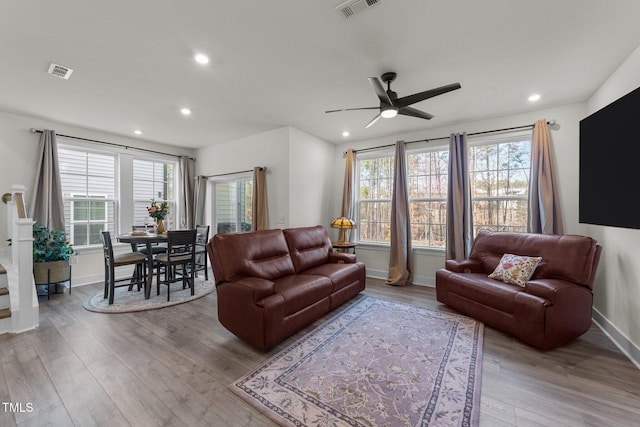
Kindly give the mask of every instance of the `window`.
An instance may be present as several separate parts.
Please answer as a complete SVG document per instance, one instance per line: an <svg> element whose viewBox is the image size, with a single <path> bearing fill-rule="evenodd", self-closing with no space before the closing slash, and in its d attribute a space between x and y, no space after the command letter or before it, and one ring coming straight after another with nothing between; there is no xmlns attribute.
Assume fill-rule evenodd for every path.
<svg viewBox="0 0 640 427"><path fill-rule="evenodd" d="M393 179L393 154L382 157L357 159L359 197L357 201L359 216L357 220L358 241L368 243L388 243L390 239L391 202Z"/></svg>
<svg viewBox="0 0 640 427"><path fill-rule="evenodd" d="M96 244L100 244L100 230L115 230L115 209L116 179L115 168L116 160L114 155L97 153L64 148L59 148L59 159L64 205L66 232L71 243L75 246L82 246Z"/></svg>
<svg viewBox="0 0 640 427"><path fill-rule="evenodd" d="M444 248L446 243L446 216L448 173L448 150L433 150L411 153L407 154L407 179L409 204L412 235L412 245L418 247L431 247Z"/></svg>
<svg viewBox="0 0 640 427"><path fill-rule="evenodd" d="M481 229L504 231L527 231L528 192L530 165L531 137L527 135L473 143L469 146L469 162L474 234ZM413 247L418 247L443 249L446 244L446 228L449 152L446 148L413 150L407 152L407 182ZM372 155L357 158L358 193L356 203L357 208L358 242L388 244L390 240L390 226L394 155L387 152L376 157Z"/></svg>
<svg viewBox="0 0 640 427"><path fill-rule="evenodd" d="M474 235L481 229L487 229L495 231L506 231L527 232L528 191L530 168L531 138L527 136L518 138L511 138L484 144L470 145L469 152L470 182L472 194L472 204Z"/></svg>
<svg viewBox="0 0 640 427"><path fill-rule="evenodd" d="M252 178L248 177L241 177L235 180L218 181L214 183L214 193L216 233L249 232L252 228L252 204L253 182Z"/></svg>
<svg viewBox="0 0 640 427"><path fill-rule="evenodd" d="M140 225L152 222L147 210L152 200L156 200L158 202L167 201L169 208L169 220L175 219L175 176L176 166L175 162L152 161L137 159L133 159L133 187L134 209L134 225ZM177 225L184 229L184 225L178 224Z"/></svg>
<svg viewBox="0 0 640 427"><path fill-rule="evenodd" d="M58 147L60 169L63 194L66 232L71 243L77 248L101 245L100 230L108 230L115 234L130 231L130 226L150 222L146 209L152 198L158 201L166 200L169 204L171 218L175 218L177 207L175 201L178 162L161 158L139 159L128 152L110 148L99 149L60 136Z"/></svg>

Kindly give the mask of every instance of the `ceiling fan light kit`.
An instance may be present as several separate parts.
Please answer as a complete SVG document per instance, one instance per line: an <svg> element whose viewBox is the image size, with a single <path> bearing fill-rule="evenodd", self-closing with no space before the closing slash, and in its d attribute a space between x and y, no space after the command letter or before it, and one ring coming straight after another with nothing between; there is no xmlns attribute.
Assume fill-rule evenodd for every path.
<svg viewBox="0 0 640 427"><path fill-rule="evenodd" d="M392 81L394 81L397 75L395 72L388 72L381 75L381 80L388 85L386 91L378 78L374 77L367 78L373 87L380 102L379 107L371 107L353 108L334 110L328 110L324 113L330 113L344 111L379 109L379 113L364 127L367 128L373 125L380 117L387 118L392 118L399 114L429 120L434 116L409 106L415 103L461 88L460 83L454 83L399 98L396 92L392 91L390 87Z"/></svg>
<svg viewBox="0 0 640 427"><path fill-rule="evenodd" d="M381 113L380 113L383 118L391 118L395 117L398 113L398 111L397 109L392 107L389 107L381 111Z"/></svg>

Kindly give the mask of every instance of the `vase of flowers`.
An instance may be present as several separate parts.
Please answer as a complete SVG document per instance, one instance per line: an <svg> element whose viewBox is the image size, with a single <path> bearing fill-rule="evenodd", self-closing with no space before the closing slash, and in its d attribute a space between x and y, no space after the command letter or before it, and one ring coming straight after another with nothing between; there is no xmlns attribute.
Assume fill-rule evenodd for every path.
<svg viewBox="0 0 640 427"><path fill-rule="evenodd" d="M151 205L147 208L149 216L155 219L156 223L156 234L163 234L165 231L164 224L164 220L168 213L168 204L166 201L158 202L154 200L151 200Z"/></svg>

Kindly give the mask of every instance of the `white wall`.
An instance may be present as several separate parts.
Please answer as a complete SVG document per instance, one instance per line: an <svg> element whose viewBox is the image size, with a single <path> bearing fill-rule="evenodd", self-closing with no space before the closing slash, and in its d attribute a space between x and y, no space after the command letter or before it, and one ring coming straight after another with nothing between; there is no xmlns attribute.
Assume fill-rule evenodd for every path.
<svg viewBox="0 0 640 427"><path fill-rule="evenodd" d="M398 140L410 141L433 138L447 137L453 132L464 132L471 133L532 124L538 119L557 120L557 125L552 128L552 139L558 175L560 196L566 232L579 234L580 230L577 223L578 187L579 122L585 115L586 105L581 103L519 114L454 125L417 133L407 134L355 143L345 143L335 147L334 162L344 168L343 152L350 148L358 149L393 144ZM435 272L440 268L444 268L444 251L414 249L415 262L414 283L433 286L435 282ZM387 248L367 246L358 246L357 251L359 260L364 261L370 276L387 278L389 257ZM334 184L335 191L334 204L339 208L341 201L342 175L335 173ZM434 146L448 145L448 140L429 143Z"/></svg>
<svg viewBox="0 0 640 427"><path fill-rule="evenodd" d="M193 152L189 150L122 136L81 128L22 115L0 112L0 194L10 191L12 184L22 184L27 186L26 203L30 203L35 177L35 169L37 165L37 156L40 134L30 132L30 128L43 129L54 129L56 133L102 141L134 147L143 148L178 155L182 154L193 156ZM103 280L104 274L104 264L101 248L81 250L72 268L73 286ZM6 205L0 205L0 250L7 250Z"/></svg>
<svg viewBox="0 0 640 427"><path fill-rule="evenodd" d="M582 225L586 232L598 240L604 246L595 290L595 312L594 319L609 333L640 367L640 263L637 258L640 253L640 230L591 225ZM587 113L590 114L609 104L640 86L640 46L632 54L603 84L587 102ZM624 155L623 147L602 148L607 149L615 149L620 151L620 155ZM631 143L638 143L638 138L634 137ZM636 197L634 193L629 197Z"/></svg>
<svg viewBox="0 0 640 427"><path fill-rule="evenodd" d="M197 174L206 176L231 173L250 170L257 166L263 166L267 168L266 178L269 228L283 228L289 225L289 127L284 127L275 130L203 148L197 150L196 163ZM208 211L209 218L213 218L210 205Z"/></svg>
<svg viewBox="0 0 640 427"><path fill-rule="evenodd" d="M333 210L333 165L334 145L305 133L295 128L291 128L290 151L290 187L289 214L291 227L311 226L320 224L327 228L332 218L339 216L339 210Z"/></svg>
<svg viewBox="0 0 640 427"><path fill-rule="evenodd" d="M199 149L197 155L197 169L199 175L215 175L248 170L258 165L267 167L267 192L270 228L281 228L325 224L330 220L332 209L332 164L334 149L333 145L294 128L285 127L229 142ZM209 214L212 218L212 206L209 202Z"/></svg>

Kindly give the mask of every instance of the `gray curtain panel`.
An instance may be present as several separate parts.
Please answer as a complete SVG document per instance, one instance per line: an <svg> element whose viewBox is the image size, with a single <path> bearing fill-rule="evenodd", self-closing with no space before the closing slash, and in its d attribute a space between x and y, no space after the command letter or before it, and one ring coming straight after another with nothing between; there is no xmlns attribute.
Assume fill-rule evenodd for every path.
<svg viewBox="0 0 640 427"><path fill-rule="evenodd" d="M195 195L195 225L204 225L206 222L206 205L205 207L206 199L207 181L207 177L201 175L196 178Z"/></svg>
<svg viewBox="0 0 640 427"><path fill-rule="evenodd" d="M468 155L468 147L466 133L461 134L451 134L449 145L449 172L447 202L447 226L446 249L446 259L467 259L473 243L473 226L471 204L471 192L469 178Z"/></svg>
<svg viewBox="0 0 640 427"><path fill-rule="evenodd" d="M554 167L554 159L552 151L551 137L546 119L540 119L534 123L531 154L531 171L529 189L528 218L528 232L532 233L553 234L563 234L563 228L557 182Z"/></svg>
<svg viewBox="0 0 640 427"><path fill-rule="evenodd" d="M346 218L353 219L354 215L354 204L355 172L356 153L352 149L348 149L346 153L345 169L342 204L341 212L341 216ZM351 234L352 230L340 229L339 232L339 241L351 241ZM347 231L349 235L347 239Z"/></svg>
<svg viewBox="0 0 640 427"><path fill-rule="evenodd" d="M56 135L54 130L43 130L40 138L39 147L39 162L37 167L35 180L31 203L29 207L29 215L37 224L47 226L50 230L65 231L64 208L63 195L60 175Z"/></svg>
<svg viewBox="0 0 640 427"><path fill-rule="evenodd" d="M253 185L252 208L253 215L252 228L254 231L259 230L265 230L269 228L268 217L267 192L266 179L266 168L260 167L255 167L253 171Z"/></svg>
<svg viewBox="0 0 640 427"><path fill-rule="evenodd" d="M179 164L182 184L180 201L181 199L180 219L180 228L186 227L186 228L191 229L195 228L195 198L194 194L195 164L195 160L191 159L187 156L180 156L179 160Z"/></svg>
<svg viewBox="0 0 640 427"><path fill-rule="evenodd" d="M411 284L413 273L413 259L411 239L411 229L407 185L407 174L405 144L403 140L396 143L395 158L395 165L391 212L391 237L390 256L388 277L386 283L390 285L401 286L406 286Z"/></svg>

